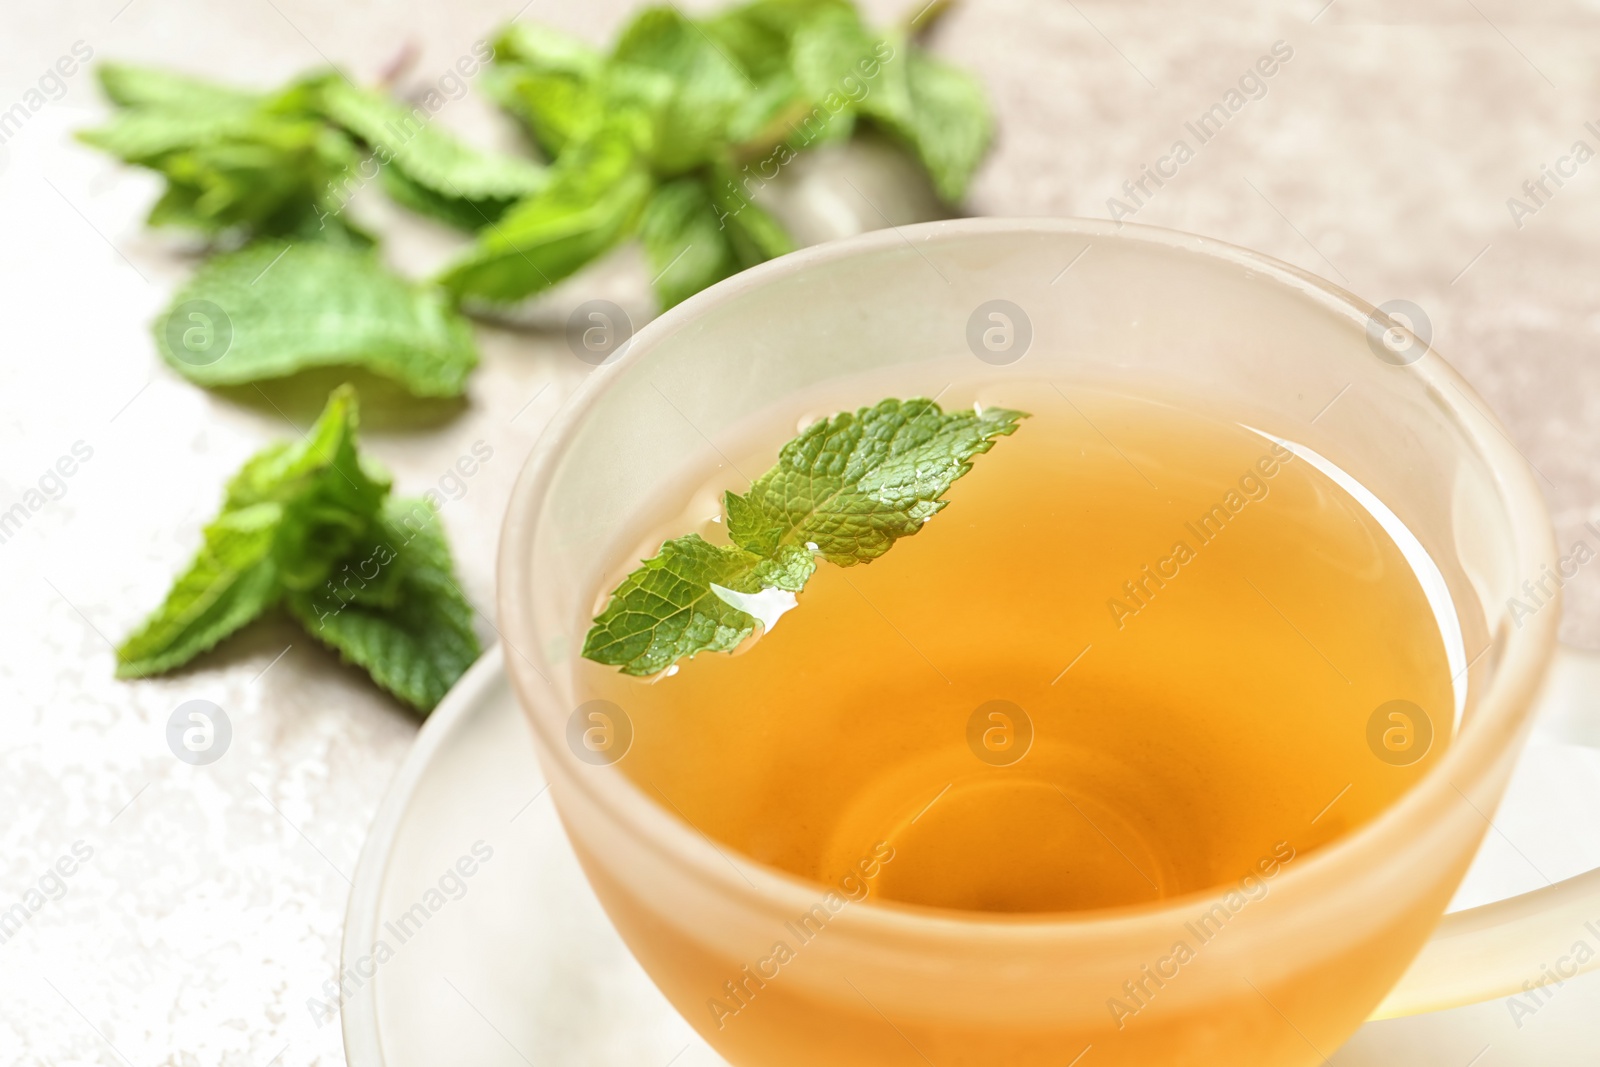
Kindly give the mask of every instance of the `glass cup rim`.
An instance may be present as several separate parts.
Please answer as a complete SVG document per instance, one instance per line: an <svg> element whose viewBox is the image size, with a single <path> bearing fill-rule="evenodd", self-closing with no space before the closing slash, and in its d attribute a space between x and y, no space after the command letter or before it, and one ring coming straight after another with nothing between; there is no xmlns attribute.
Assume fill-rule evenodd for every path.
<svg viewBox="0 0 1600 1067"><path fill-rule="evenodd" d="M514 485L502 529L496 580L502 640L515 651L504 660L542 749L559 753L563 740L553 720L530 709L530 704L555 698L543 672L554 672L537 637L529 596L536 522L558 460L600 397L622 373L646 360L657 343L708 311L741 298L745 293L816 266L907 245L921 249L947 241L1005 234L1075 236L1176 249L1265 275L1364 330L1375 306L1331 282L1272 257L1215 239L1155 226L1076 217L979 217L937 221L879 230L806 248L743 271L671 307L636 333L621 356L595 369L551 420L534 445ZM1319 848L1274 878L1277 885L1319 883L1323 891L1335 890L1343 881L1340 871L1374 868L1403 848L1410 828L1427 824L1487 776L1503 746L1514 743L1554 651L1560 612L1540 611L1506 638L1502 656L1471 721L1436 764L1402 796L1365 825ZM829 887L718 848L646 796L626 775L614 772L596 776L563 775L639 842L726 894L758 900L761 907L804 911ZM1232 882L1157 901L1076 912L1011 915L966 912L867 899L851 911L855 922L885 935L908 933L960 942L975 937L1024 945L1043 937L1121 937L1189 916L1195 904L1224 897ZM1422 358L1398 370L1422 377L1491 472L1520 573L1534 575L1557 560L1555 533L1526 461L1472 387L1430 345ZM546 779L558 776L547 764Z"/></svg>

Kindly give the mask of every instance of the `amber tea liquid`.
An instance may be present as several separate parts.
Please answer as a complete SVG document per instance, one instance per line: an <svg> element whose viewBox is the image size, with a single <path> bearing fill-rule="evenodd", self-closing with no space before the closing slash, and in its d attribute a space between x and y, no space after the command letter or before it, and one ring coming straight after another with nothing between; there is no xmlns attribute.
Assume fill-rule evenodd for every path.
<svg viewBox="0 0 1600 1067"><path fill-rule="evenodd" d="M1009 386L992 401L1033 413L949 490L949 507L874 563L845 569L822 563L793 610L735 654L702 654L657 680L632 679L588 661L579 665L579 698L612 700L631 717L634 741L619 766L649 795L723 846L806 879L837 886L864 857L891 850L870 881L872 900L986 913L1055 913L1143 904L1274 872L1377 815L1443 754L1455 723L1451 672L1435 612L1395 539L1353 495L1302 455L1222 415L1095 389ZM666 538L693 531L720 542L719 491L746 487L732 468L711 465L620 552L605 590ZM774 415L769 436L726 451L748 475L767 469L796 428L794 414ZM1397 719L1369 729L1376 710L1397 700L1422 711L1427 725Z"/></svg>

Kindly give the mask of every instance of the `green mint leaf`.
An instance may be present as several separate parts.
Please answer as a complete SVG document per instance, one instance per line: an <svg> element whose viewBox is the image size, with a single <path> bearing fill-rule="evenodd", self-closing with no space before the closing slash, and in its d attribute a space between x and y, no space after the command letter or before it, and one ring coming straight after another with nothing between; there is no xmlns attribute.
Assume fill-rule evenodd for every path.
<svg viewBox="0 0 1600 1067"><path fill-rule="evenodd" d="M759 80L773 76L788 69L790 48L797 33L812 21L841 13L855 18L855 7L847 0L757 0L720 11L703 20L701 24L723 52L736 60L745 71Z"/></svg>
<svg viewBox="0 0 1600 1067"><path fill-rule="evenodd" d="M849 138L854 129L859 102L874 89L873 77L878 72L877 39L864 25L852 4L838 3L817 5L802 18L787 23L789 80L793 83L794 98L770 117L768 124L754 139L757 145L774 145L785 142L795 151ZM747 146L741 149L747 157L751 154Z"/></svg>
<svg viewBox="0 0 1600 1067"><path fill-rule="evenodd" d="M297 154L309 148L320 128L319 124L262 113L260 104L197 106L187 104L135 107L113 113L105 126L77 132L80 140L128 162L163 171L169 164L168 157L176 153L226 147L241 155L249 145L265 155L271 147L278 158Z"/></svg>
<svg viewBox="0 0 1600 1067"><path fill-rule="evenodd" d="M482 85L488 95L523 123L546 159L556 159L570 143L581 140L600 125L605 112L604 102L595 82L589 77L539 70L527 64L501 63L485 71Z"/></svg>
<svg viewBox="0 0 1600 1067"><path fill-rule="evenodd" d="M753 634L758 623L756 597L765 597L769 621L791 606L821 557L840 567L869 562L883 555L900 538L913 535L947 503L942 496L998 438L1013 433L1026 413L999 408L945 413L930 399L890 400L818 421L781 449L777 465L757 479L746 494L725 494L726 526L732 545L715 545L694 534L672 539L621 583L587 634L582 655L634 675L650 675L703 651L729 651Z"/></svg>
<svg viewBox="0 0 1600 1067"><path fill-rule="evenodd" d="M494 226L480 233L475 245L439 277L439 283L455 295L508 303L544 289L568 276L630 235L654 183L638 151L639 131L621 115L585 141L568 149L551 169L547 187L515 207Z"/></svg>
<svg viewBox="0 0 1600 1067"><path fill-rule="evenodd" d="M290 593L286 606L308 632L340 652L342 658L365 669L379 685L421 712L430 712L482 651L472 625L473 611L456 584L451 556L431 502L421 499L387 501L369 543L321 587Z"/></svg>
<svg viewBox="0 0 1600 1067"><path fill-rule="evenodd" d="M738 270L729 262L727 242L718 224L710 191L701 179L681 177L656 187L641 217L640 236L655 276L655 287L663 310Z"/></svg>
<svg viewBox="0 0 1600 1067"><path fill-rule="evenodd" d="M482 85L487 94L524 123L547 159L556 159L569 142L580 140L599 126L605 110L597 85L605 61L599 52L578 39L549 28L519 21L506 28L494 43L495 64L485 71Z"/></svg>
<svg viewBox="0 0 1600 1067"><path fill-rule="evenodd" d="M344 214L336 214L337 206L323 206L296 190L274 189L278 179L273 170L261 171L259 185L254 192L245 192L249 175L236 168L225 175L220 171L206 171L206 182L223 181L232 196L227 204L213 198L203 182L170 182L146 219L147 226L188 228L216 237L238 230L301 242L322 242L354 248L371 248L377 240ZM248 206L247 197L265 206L259 212Z"/></svg>
<svg viewBox="0 0 1600 1067"><path fill-rule="evenodd" d="M605 60L600 52L578 38L547 26L518 21L506 27L493 42L495 63L520 64L540 73L568 75L580 79L592 79L600 73Z"/></svg>
<svg viewBox="0 0 1600 1067"><path fill-rule="evenodd" d="M322 582L332 568L366 536L390 489L389 475L359 455L355 444L358 426L357 398L351 386L335 389L315 426L299 441L270 446L253 456L228 483L224 513L269 504L282 509L275 545L280 582L288 589L304 589Z"/></svg>
<svg viewBox="0 0 1600 1067"><path fill-rule="evenodd" d="M472 149L433 125L427 111L405 106L380 92L361 89L338 77L323 82L318 96L322 113L372 149L376 160L387 171L397 171L405 183L441 200L462 202L447 212L447 218L477 216L476 227L495 220L513 203L537 191L547 179L543 168L524 159Z"/></svg>
<svg viewBox="0 0 1600 1067"><path fill-rule="evenodd" d="M359 366L396 381L417 396L459 396L477 357L469 325L436 290L408 282L387 270L373 253L329 243L295 244L265 240L207 261L153 326L159 350L172 368L202 386L234 385L283 376L314 366Z"/></svg>
<svg viewBox="0 0 1600 1067"><path fill-rule="evenodd" d="M777 144L792 139L790 124L810 111L798 79L786 68L759 82L730 116L727 123L727 138L741 159L759 160L768 155Z"/></svg>
<svg viewBox="0 0 1600 1067"><path fill-rule="evenodd" d="M166 596L162 606L117 648L117 677L136 678L163 673L186 663L271 608L281 596L272 549L283 510L271 504L225 512L205 528L202 548Z"/></svg>
<svg viewBox="0 0 1600 1067"><path fill-rule="evenodd" d="M335 391L322 415L302 441L271 446L250 459L229 484L221 513L206 528L201 549L160 606L118 649L118 676L141 677L179 667L278 603L284 589L321 583L337 557L370 525L388 488L387 478L360 463L355 451L356 414L354 392L347 387Z"/></svg>
<svg viewBox="0 0 1600 1067"><path fill-rule="evenodd" d="M623 581L587 635L582 654L592 660L620 667L624 673L641 676L657 674L677 661L703 651L730 651L753 633L758 620L725 599L715 587L753 595L768 587L794 592L801 588L815 566L808 552L791 553L780 563L733 546L716 546L693 534L666 542L658 555L647 560Z"/></svg>
<svg viewBox="0 0 1600 1067"><path fill-rule="evenodd" d="M831 94L847 94L847 79L857 85L870 86L872 82L865 77L861 65L876 57L877 37L868 30L853 7L848 5L835 5L822 10L795 27L791 44L790 62L797 78L812 101L820 102Z"/></svg>
<svg viewBox="0 0 1600 1067"><path fill-rule="evenodd" d="M957 203L965 194L968 183L986 153L993 137L994 123L982 85L968 73L936 59L918 48L909 54L907 72L913 105L913 136L917 154L933 178L935 187L948 202Z"/></svg>
<svg viewBox="0 0 1600 1067"><path fill-rule="evenodd" d="M359 424L358 403L354 389L347 384L333 391L317 421L299 440L286 440L270 445L249 458L227 483L224 510L243 509L266 503L287 507L312 495L367 519L376 513L391 484L388 474L359 454L356 441Z"/></svg>
<svg viewBox="0 0 1600 1067"><path fill-rule="evenodd" d="M223 107L249 108L259 105L263 99L261 95L169 71L110 62L98 65L97 76L103 91L111 102L122 107L172 106L198 109Z"/></svg>
<svg viewBox="0 0 1600 1067"><path fill-rule="evenodd" d="M726 147L728 124L755 85L748 75L701 28L671 6L645 9L625 28L610 58L606 73L608 106L634 108L650 117L649 157L655 172L667 176L681 174L719 159Z"/></svg>
<svg viewBox="0 0 1600 1067"><path fill-rule="evenodd" d="M664 310L704 288L757 263L792 250L792 242L776 221L737 192L730 175L720 174L709 179L688 177L670 180L656 189L641 220L640 234L656 277L655 286Z"/></svg>
<svg viewBox="0 0 1600 1067"><path fill-rule="evenodd" d="M795 246L792 238L779 222L747 197L738 174L725 167L713 167L710 173L710 187L720 222L728 233L741 269L793 251Z"/></svg>
<svg viewBox="0 0 1600 1067"><path fill-rule="evenodd" d="M380 181L383 189L390 199L414 213L432 218L458 229L474 233L497 221L511 205L505 201L474 200L444 195L414 181L401 170L391 166L380 169Z"/></svg>
<svg viewBox="0 0 1600 1067"><path fill-rule="evenodd" d="M763 553L772 545L813 544L815 552L836 565L847 566L872 560L886 552L898 538L913 535L947 503L940 499L953 482L971 469L973 456L989 451L996 437L1012 434L1025 413L1000 408L944 413L932 400L892 400L816 422L781 449L777 465L754 482L738 510L729 507L728 534L735 543Z"/></svg>
<svg viewBox="0 0 1600 1067"><path fill-rule="evenodd" d="M861 110L906 144L921 162L941 197L951 203L959 202L993 138L993 120L982 87L972 76L933 57L902 39L894 43L895 56L882 67L880 83L861 100Z"/></svg>
<svg viewBox="0 0 1600 1067"><path fill-rule="evenodd" d="M808 56L799 56L800 43L817 23L844 20L859 28L859 17L849 0L759 0L716 14L702 23L706 33L716 41L720 50L734 59L757 86L729 121L728 140L750 151L744 153L747 159L786 141L797 141L790 124L804 123L827 93L843 91L841 82L808 70L809 77L800 76L800 64L816 57L814 48L807 47ZM826 124L825 135L842 136L849 132L851 117L847 111ZM807 134L809 144L818 134ZM817 80L822 88L812 91Z"/></svg>

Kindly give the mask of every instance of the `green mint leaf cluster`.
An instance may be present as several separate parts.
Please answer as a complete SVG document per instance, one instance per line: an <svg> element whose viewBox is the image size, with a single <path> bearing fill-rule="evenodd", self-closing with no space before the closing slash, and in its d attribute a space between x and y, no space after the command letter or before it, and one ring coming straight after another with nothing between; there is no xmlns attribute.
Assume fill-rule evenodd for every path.
<svg viewBox="0 0 1600 1067"><path fill-rule="evenodd" d="M98 69L103 88L117 109L107 126L78 135L86 142L165 175L168 189L150 212L151 225L182 225L243 248L213 255L153 325L159 351L173 369L202 386L240 385L327 365L361 367L395 381L419 397L459 397L478 358L470 327L437 286L412 283L385 268L372 248L375 238L347 220L344 210L351 196L376 174L393 197L407 206L471 230L489 224L546 183L545 168L525 159L479 152L429 124L429 114L329 74L299 79L275 93L253 93L162 71L107 63Z"/></svg>
<svg viewBox="0 0 1600 1067"><path fill-rule="evenodd" d="M792 239L751 197L802 149L849 136L859 119L874 124L902 142L921 161L941 196L959 201L992 136L992 120L979 85L967 75L925 54L898 30L885 37L868 29L848 0L757 0L697 21L671 6L646 8L626 26L608 55L553 30L516 22L500 35L486 83L491 94L523 123L552 164L550 185L513 209L438 280L455 295L495 302L514 301L547 288L637 232L657 274L657 295L665 308L735 272L793 249Z"/></svg>
<svg viewBox="0 0 1600 1067"><path fill-rule="evenodd" d="M755 481L744 495L728 492L723 500L729 545L715 545L694 533L668 541L620 584L588 632L581 654L630 675L649 676L703 651L729 651L756 632L758 596L784 610L813 574L819 558L840 567L870 562L886 553L898 539L913 535L948 503L940 498L999 437L1012 434L1027 413L997 408L945 413L930 399L890 400L814 423L781 449L777 464ZM792 595L785 605L772 593Z"/></svg>
<svg viewBox="0 0 1600 1067"><path fill-rule="evenodd" d="M171 309L155 323L157 348L172 368L193 382L208 387L234 385L280 377L315 366L358 366L399 383L416 397L458 397L478 359L470 327L437 289L413 284L384 268L373 250L318 243L290 243L264 237L237 251L213 256L173 298Z"/></svg>
<svg viewBox="0 0 1600 1067"><path fill-rule="evenodd" d="M78 135L93 146L164 175L167 188L150 213L149 224L194 229L232 252L207 265L156 324L158 347L171 366L199 385L237 385L331 364L365 367L423 396L459 396L477 357L459 303L512 303L547 289L633 237L642 241L662 308L795 247L782 225L754 202L756 192L805 148L846 138L863 122L887 132L920 160L940 195L959 201L994 134L982 89L971 77L923 52L902 28L873 32L849 0L755 0L694 21L670 5L643 9L625 26L608 53L551 29L516 22L471 57L490 95L522 123L550 165L467 146L432 124L430 112L331 73L310 73L273 92L244 90L165 71L115 64L98 68L103 89L116 109L105 126ZM387 272L367 250L377 242L345 210L352 197L374 181L401 206L474 234L476 240L436 278L418 285ZM229 346L209 344L217 330L227 335Z"/></svg>
<svg viewBox="0 0 1600 1067"><path fill-rule="evenodd" d="M283 605L310 633L368 671L378 684L421 711L430 711L479 653L469 607L455 584L450 556L429 501L391 499L389 477L357 453L358 414L355 392L345 385L331 395L325 410L302 441L277 443L252 457L229 482L220 514L204 529L202 548L168 593L164 602L117 650L119 677L144 677L178 668L277 605Z"/></svg>
<svg viewBox="0 0 1600 1067"><path fill-rule="evenodd" d="M149 213L149 225L186 227L210 236L259 235L367 242L368 236L339 217L336 191L360 160L356 145L346 133L323 120L316 110L317 81L299 80L271 94L247 92L166 72L105 63L97 69L104 92L118 108L104 127L79 132L79 139L130 163L156 171L166 179L166 190ZM332 217L331 227L318 220Z"/></svg>
<svg viewBox="0 0 1600 1067"><path fill-rule="evenodd" d="M464 59L495 99L524 125L549 165L467 146L432 125L433 103L415 107L331 73L311 73L272 91L245 90L162 70L103 63L98 77L114 109L106 125L78 134L83 141L166 179L147 222L201 233L212 253L153 326L158 349L169 367L203 387L237 386L328 366L361 367L423 397L459 397L478 358L461 302L510 303L546 289L630 239L641 240L663 308L794 247L789 233L751 198L803 149L849 137L860 122L876 125L915 154L944 198L958 201L992 139L992 118L975 81L917 49L904 30L870 31L849 0L755 0L694 21L669 4L640 11L607 53L551 30L517 22ZM427 711L479 653L468 607L452 579L449 551L429 504L389 499L389 482L355 453L355 396L338 390L307 441L265 450L236 475L200 551L159 608L118 650L119 675L144 676L177 668L277 605L403 700ZM1021 414L946 415L924 400L846 414L802 436L746 497L728 496L730 546L680 537L628 579L589 637L584 653L637 674L653 673L701 650L734 648L782 598L800 592L820 557L842 565L873 559L943 506L938 495ZM387 270L369 234L344 209L372 181L401 206L473 234L473 243L436 278L418 283Z"/></svg>
<svg viewBox="0 0 1600 1067"><path fill-rule="evenodd" d="M355 86L336 73L303 77L272 93L251 92L168 72L106 63L98 71L104 93L118 109L104 127L79 132L80 139L123 160L162 173L168 188L151 212L149 224L185 226L208 235L367 242L371 239L342 213L351 196L378 174L386 191L403 205L473 231L497 219L510 205L536 192L544 183L544 168L529 160L480 151L460 142L432 124L429 112L402 104L384 93Z"/></svg>

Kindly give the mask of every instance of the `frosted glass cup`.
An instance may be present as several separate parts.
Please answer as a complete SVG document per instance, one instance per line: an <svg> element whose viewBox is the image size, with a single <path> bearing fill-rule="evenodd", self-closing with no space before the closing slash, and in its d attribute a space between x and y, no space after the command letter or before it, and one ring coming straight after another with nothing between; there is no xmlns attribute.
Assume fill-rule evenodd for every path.
<svg viewBox="0 0 1600 1067"><path fill-rule="evenodd" d="M1591 875L1437 927L1503 793L1554 652L1558 605L1518 618L1508 602L1557 563L1550 523L1524 462L1480 400L1423 339L1341 289L1267 257L1187 234L1092 221L969 219L878 232L798 252L711 287L643 328L620 355L598 368L545 433L517 484L504 530L498 583L508 665L563 821L594 890L640 963L691 1024L735 1067L774 1065L1049 1065L1318 1064L1369 1017L1418 959L1385 1011L1415 1011L1518 988L1512 956L1570 942L1562 923L1595 899ZM897 395L932 395L956 377L993 380L1009 375L1060 381L1142 381L1315 451L1362 482L1408 526L1441 570L1470 661L1457 680L1461 724L1442 759L1379 818L1284 868L1241 909L1232 886L1143 905L1056 915L993 916L866 901L841 910L779 970L764 960L829 890L720 848L642 793L617 766L580 758L568 735L577 704L572 672L601 582L637 524L632 510L656 488L715 460L714 443L786 397L855 380L892 380ZM1222 934L1199 946L1189 928L1222 907L1230 917ZM707 1002L736 994L746 1006L730 1019ZM1196 950L1176 961L1177 942Z"/></svg>

